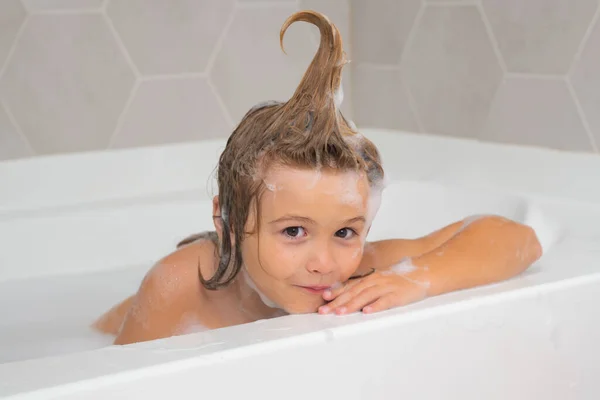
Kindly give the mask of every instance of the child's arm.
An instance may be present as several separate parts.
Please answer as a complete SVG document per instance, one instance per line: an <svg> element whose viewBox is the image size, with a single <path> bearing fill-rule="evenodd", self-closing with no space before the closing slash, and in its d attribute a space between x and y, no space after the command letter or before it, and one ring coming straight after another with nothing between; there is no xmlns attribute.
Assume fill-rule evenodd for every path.
<svg viewBox="0 0 600 400"><path fill-rule="evenodd" d="M374 312L420 300L426 297L500 281L521 273L540 257L542 253L541 247L536 235L531 227L498 216L488 216L473 220L466 224L460 223L454 224L422 239L416 239L410 248L405 241L388 241L384 244L372 243L371 267L376 267L379 272L348 284L334 291L324 293L324 299L333 301L319 311L324 313L333 311L352 312L369 305L364 311ZM413 257L396 267L403 257ZM398 243L402 251L394 247L394 243Z"/></svg>
<svg viewBox="0 0 600 400"><path fill-rule="evenodd" d="M440 246L447 241L463 228L466 224L466 220L453 223L426 236L415 239L392 239L366 243L362 260L358 271L368 271L374 268L378 270L383 269L388 269L399 262L406 257L415 257L426 253Z"/></svg>
<svg viewBox="0 0 600 400"><path fill-rule="evenodd" d="M542 248L534 231L531 227L514 222L501 217L487 217L474 221L439 247L412 259L413 265L417 267L417 271L422 270L421 274L429 280L430 284L427 295L432 296L457 290L497 282L510 278L523 272L542 255Z"/></svg>

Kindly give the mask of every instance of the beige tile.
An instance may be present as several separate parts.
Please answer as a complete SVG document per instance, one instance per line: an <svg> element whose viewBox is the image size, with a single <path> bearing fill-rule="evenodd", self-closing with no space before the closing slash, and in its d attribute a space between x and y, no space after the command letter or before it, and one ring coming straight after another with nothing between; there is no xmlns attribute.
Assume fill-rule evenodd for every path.
<svg viewBox="0 0 600 400"><path fill-rule="evenodd" d="M0 105L0 161L5 160L14 159L32 156L33 154L30 148L26 142L18 132L16 128L10 120L1 103Z"/></svg>
<svg viewBox="0 0 600 400"><path fill-rule="evenodd" d="M210 57L233 9L234 0L111 0L107 12L136 65L142 74L168 74L190 72L201 72L205 70Z"/></svg>
<svg viewBox="0 0 600 400"><path fill-rule="evenodd" d="M475 137L480 133L488 114L491 101L503 75L480 15L475 6L454 6L450 7L428 6L416 30L413 42L405 55L404 70L404 81L413 96L424 130L431 133L467 137Z"/></svg>
<svg viewBox="0 0 600 400"><path fill-rule="evenodd" d="M211 138L229 136L233 127L229 125L218 104L214 94L204 78L187 78L185 79L164 79L142 82L136 93L134 98L124 117L122 125L112 141L111 147L133 147L182 142Z"/></svg>
<svg viewBox="0 0 600 400"><path fill-rule="evenodd" d="M22 0L26 7L32 11L43 10L59 10L63 9L76 10L89 10L98 9L102 7L105 1L106 0Z"/></svg>
<svg viewBox="0 0 600 400"><path fill-rule="evenodd" d="M509 71L514 72L548 74L562 74L566 73L598 6L598 0L483 0L483 7L492 27L500 49Z"/></svg>
<svg viewBox="0 0 600 400"><path fill-rule="evenodd" d="M343 42L344 50L347 54L348 59L352 61L352 51L351 46L352 42L350 24L350 5L349 0L300 0L300 9L309 9L317 11L327 16L336 26L340 32ZM344 100L341 108L344 115L348 118L353 118L353 110L352 79L353 64L349 64L343 69L342 81L344 96ZM318 30L315 33L315 39L318 44Z"/></svg>
<svg viewBox="0 0 600 400"><path fill-rule="evenodd" d="M575 64L571 77L571 82L575 91L595 139L597 145L600 145L600 45L600 23L596 23L587 41L579 60Z"/></svg>
<svg viewBox="0 0 600 400"><path fill-rule="evenodd" d="M300 0L299 4L299 8L303 10L307 9L319 12L327 16L336 26L340 32L343 39L344 49L348 55L351 55L351 43L350 20L351 16L349 0Z"/></svg>
<svg viewBox="0 0 600 400"><path fill-rule="evenodd" d="M411 29L421 5L421 0L351 0L352 17L351 24L353 32L353 61L358 62L364 62L380 64L395 64L399 62Z"/></svg>
<svg viewBox="0 0 600 400"><path fill-rule="evenodd" d="M356 122L359 128L370 127L405 130L406 131L418 132L419 128L408 101L406 90L402 81L401 74L398 70L382 69L366 66L360 66L354 69L354 98Z"/></svg>
<svg viewBox="0 0 600 400"><path fill-rule="evenodd" d="M297 10L295 5L274 7L246 8L236 10L234 21L227 34L222 47L217 56L211 78L234 121L238 122L249 109L256 104L268 100L276 100L285 101L289 99L300 81L316 50L316 46L311 37L311 25L301 22L293 24L288 30L284 39L284 44L287 54L283 53L279 46L279 31L284 21Z"/></svg>
<svg viewBox="0 0 600 400"><path fill-rule="evenodd" d="M16 38L19 29L25 19L26 15L25 11L19 0L0 0L0 71L2 70L9 52Z"/></svg>
<svg viewBox="0 0 600 400"><path fill-rule="evenodd" d="M2 95L35 151L41 154L90 150L105 148L134 83L134 76L109 31L105 21L100 15L31 15L0 84Z"/></svg>
<svg viewBox="0 0 600 400"><path fill-rule="evenodd" d="M564 150L587 151L592 150L590 142L576 108L572 97L564 81L560 80L521 78L507 78L500 87L494 100L482 139L491 141L545 147Z"/></svg>

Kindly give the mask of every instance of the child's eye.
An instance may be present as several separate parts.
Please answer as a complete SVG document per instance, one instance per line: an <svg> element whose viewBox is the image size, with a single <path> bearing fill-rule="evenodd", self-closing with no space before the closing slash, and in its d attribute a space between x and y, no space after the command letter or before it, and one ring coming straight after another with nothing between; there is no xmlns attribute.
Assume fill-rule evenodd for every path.
<svg viewBox="0 0 600 400"><path fill-rule="evenodd" d="M285 229L283 231L285 235L291 238L299 238L306 235L304 228L297 226L295 227L289 227Z"/></svg>
<svg viewBox="0 0 600 400"><path fill-rule="evenodd" d="M342 228L335 233L336 236L343 239L349 239L353 237L356 233L353 229L347 228Z"/></svg>

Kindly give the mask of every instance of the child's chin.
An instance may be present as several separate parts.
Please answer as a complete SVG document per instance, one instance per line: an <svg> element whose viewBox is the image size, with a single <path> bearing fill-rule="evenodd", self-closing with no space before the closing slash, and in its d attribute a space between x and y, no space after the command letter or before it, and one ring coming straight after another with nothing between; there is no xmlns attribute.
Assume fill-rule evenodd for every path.
<svg viewBox="0 0 600 400"><path fill-rule="evenodd" d="M290 304L283 307L286 312L290 314L306 314L317 313L320 306L326 303L323 301L321 302L313 302Z"/></svg>

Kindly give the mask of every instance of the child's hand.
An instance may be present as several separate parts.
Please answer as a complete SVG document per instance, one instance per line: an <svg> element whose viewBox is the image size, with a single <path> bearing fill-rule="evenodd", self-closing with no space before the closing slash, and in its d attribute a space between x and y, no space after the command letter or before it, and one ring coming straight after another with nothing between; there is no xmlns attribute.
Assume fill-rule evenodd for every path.
<svg viewBox="0 0 600 400"><path fill-rule="evenodd" d="M412 274L400 274L390 271L381 271L353 281L348 282L343 286L336 289L324 291L323 299L331 302L317 309L320 314L327 314L333 312L339 315L352 313L361 309L364 313L373 313L419 301L427 297L429 283L426 277Z"/></svg>

